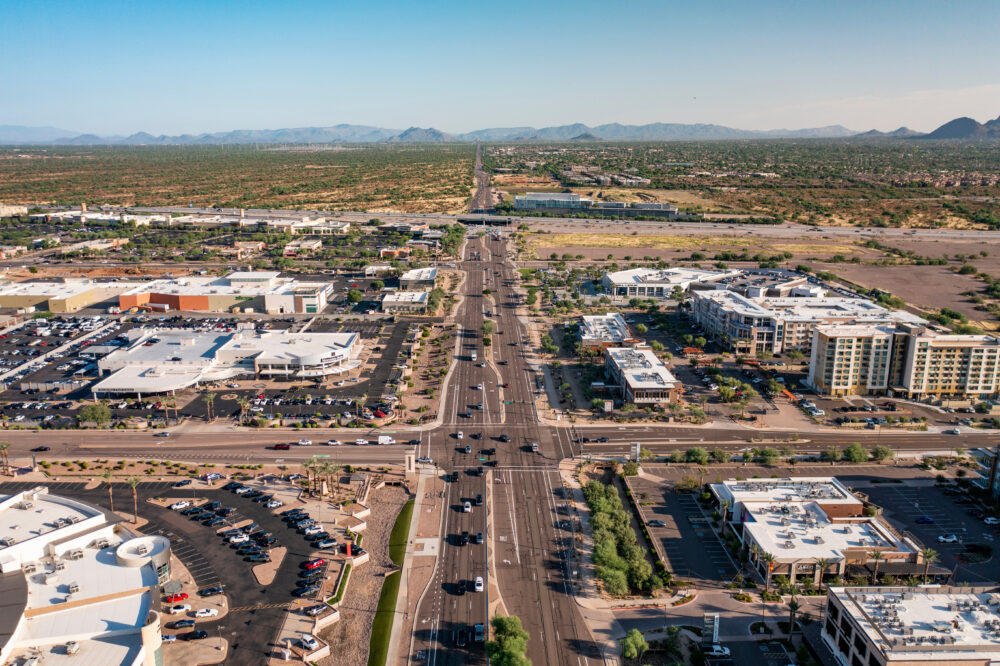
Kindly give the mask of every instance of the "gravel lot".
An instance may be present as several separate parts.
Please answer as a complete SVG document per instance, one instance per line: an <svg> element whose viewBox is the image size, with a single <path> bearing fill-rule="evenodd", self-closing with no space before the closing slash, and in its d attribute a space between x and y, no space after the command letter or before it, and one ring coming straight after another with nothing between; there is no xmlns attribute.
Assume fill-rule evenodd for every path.
<svg viewBox="0 0 1000 666"><path fill-rule="evenodd" d="M388 556L389 535L397 515L410 496L402 487L387 486L371 493L368 500L373 512L367 519L368 527L365 532L362 545L370 554L370 562L352 570L346 597L340 604L341 620L321 634L321 638L330 644L331 656L321 661L322 665L359 666L367 665L370 633L385 573L397 569Z"/></svg>

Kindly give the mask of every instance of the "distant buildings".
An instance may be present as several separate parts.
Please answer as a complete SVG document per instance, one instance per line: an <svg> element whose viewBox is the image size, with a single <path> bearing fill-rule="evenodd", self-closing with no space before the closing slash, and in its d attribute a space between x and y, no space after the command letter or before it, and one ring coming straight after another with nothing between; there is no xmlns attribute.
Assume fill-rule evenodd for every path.
<svg viewBox="0 0 1000 666"><path fill-rule="evenodd" d="M18 217L27 215L27 206L18 205L0 204L0 217Z"/></svg>
<svg viewBox="0 0 1000 666"><path fill-rule="evenodd" d="M107 376L90 388L95 396L120 394L139 395L170 393L203 383L227 380L238 377L291 380L313 380L340 373L358 366L356 359L361 349L360 336L356 333L295 333L284 331L258 333L246 329L228 333L194 333L185 330L167 329L132 329L125 334L128 340L125 346L100 359L98 366L100 373Z"/></svg>
<svg viewBox="0 0 1000 666"><path fill-rule="evenodd" d="M615 272L605 273L602 279L603 287L613 300L626 301L632 298L664 300L669 299L675 290L686 291L695 283L714 282L741 275L741 271L712 271L677 267L668 269L638 268Z"/></svg>
<svg viewBox="0 0 1000 666"><path fill-rule="evenodd" d="M160 588L170 580L170 540L158 535L136 537L118 525L122 519L97 507L49 493L47 487L41 486L0 496L0 593L4 608L0 618L0 664L49 664L78 662L86 664L121 664L131 666L153 666L163 663L161 642Z"/></svg>
<svg viewBox="0 0 1000 666"><path fill-rule="evenodd" d="M410 256L412 249L408 246L404 247L385 247L379 249L379 258L384 259L404 259Z"/></svg>
<svg viewBox="0 0 1000 666"><path fill-rule="evenodd" d="M409 291L420 290L431 290L435 287L438 271L437 267L427 267L407 271L402 274L399 279L401 289Z"/></svg>
<svg viewBox="0 0 1000 666"><path fill-rule="evenodd" d="M373 264L365 267L364 272L365 277L375 277L394 273L397 269L391 265L387 264Z"/></svg>
<svg viewBox="0 0 1000 666"><path fill-rule="evenodd" d="M283 247L282 252L283 256L290 257L294 257L312 254L322 249L323 241L317 238L302 239L294 240L288 243Z"/></svg>
<svg viewBox="0 0 1000 666"><path fill-rule="evenodd" d="M864 504L834 477L802 477L802 478L730 480L710 485L710 491L718 502L728 507L727 527L750 555L751 563L762 577L783 575L793 584L807 578L818 584L825 577L873 576L876 564L871 553L879 552L878 572L882 575L903 576L922 575L925 568L918 543L908 536L900 533L879 517L864 516ZM930 566L930 572L936 575L949 572Z"/></svg>
<svg viewBox="0 0 1000 666"><path fill-rule="evenodd" d="M381 307L382 311L386 313L399 313L416 314L426 312L429 298L428 292L424 291L399 291L397 292L389 292L384 295L382 300Z"/></svg>
<svg viewBox="0 0 1000 666"><path fill-rule="evenodd" d="M632 337L625 319L618 313L609 313L604 315L590 316L585 315L581 317L581 322L578 333L581 346L588 349L604 349L608 347L620 347L639 341Z"/></svg>
<svg viewBox="0 0 1000 666"><path fill-rule="evenodd" d="M69 279L62 281L0 282L0 308L19 310L41 310L57 313L72 313L111 297L130 286L124 283L96 283L83 279L76 280Z"/></svg>
<svg viewBox="0 0 1000 666"><path fill-rule="evenodd" d="M514 206L516 210L524 211L554 209L566 209L581 210L589 208L593 204L593 200L577 194L567 193L546 193L530 192L520 196L515 196Z"/></svg>
<svg viewBox="0 0 1000 666"><path fill-rule="evenodd" d="M556 214L589 211L602 215L620 215L628 217L647 216L674 218L678 213L677 207L667 203L652 202L648 203L635 202L595 201L589 198L573 193L531 192L514 197L514 210L526 212L536 211ZM631 182L644 180L620 176L619 180Z"/></svg>
<svg viewBox="0 0 1000 666"><path fill-rule="evenodd" d="M676 402L681 392L681 383L676 379L650 349L610 347L605 349L605 374L611 384L617 388L624 402L641 406L658 406Z"/></svg>
<svg viewBox="0 0 1000 666"><path fill-rule="evenodd" d="M823 394L839 396L850 395L886 395L917 399L984 399L996 396L1000 390L1000 338L986 335L950 335L937 333L923 326L902 324L894 325L860 325L816 326L807 383Z"/></svg>
<svg viewBox="0 0 1000 666"><path fill-rule="evenodd" d="M223 278L207 277L189 277L155 280L129 290L119 296L119 306L123 311L135 308L146 308L164 311L171 310L225 312L237 309L244 311L262 311L271 314L320 313L326 306L331 287L330 283L299 282L292 278L282 278L278 272L264 271L236 271Z"/></svg>
<svg viewBox="0 0 1000 666"><path fill-rule="evenodd" d="M831 587L828 592L820 637L838 664L857 666L912 666L926 664L946 664L950 666L989 666L1000 662L1000 589L995 586L964 587L950 586L883 586L879 587Z"/></svg>
<svg viewBox="0 0 1000 666"><path fill-rule="evenodd" d="M304 217L302 218L274 218L260 220L259 224L265 225L268 231L293 235L339 235L347 233L350 228L350 223L346 221L328 219L319 217L315 218Z"/></svg>

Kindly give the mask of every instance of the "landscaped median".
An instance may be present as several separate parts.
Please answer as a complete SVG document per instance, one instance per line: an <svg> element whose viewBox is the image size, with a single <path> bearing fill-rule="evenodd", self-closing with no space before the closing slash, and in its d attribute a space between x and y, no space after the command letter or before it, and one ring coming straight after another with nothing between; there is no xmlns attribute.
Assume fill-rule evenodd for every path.
<svg viewBox="0 0 1000 666"><path fill-rule="evenodd" d="M401 579L401 570L395 570L385 574L372 626L368 660L368 666L384 666L387 660ZM393 563L401 567L404 561L415 501L411 499L403 505L395 521L389 537L389 556Z"/></svg>

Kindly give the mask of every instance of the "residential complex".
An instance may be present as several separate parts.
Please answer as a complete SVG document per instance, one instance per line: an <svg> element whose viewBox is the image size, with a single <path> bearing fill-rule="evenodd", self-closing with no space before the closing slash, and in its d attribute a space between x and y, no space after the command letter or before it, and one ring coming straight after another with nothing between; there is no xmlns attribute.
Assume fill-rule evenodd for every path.
<svg viewBox="0 0 1000 666"><path fill-rule="evenodd" d="M328 283L300 282L292 278L282 278L278 272L264 271L236 271L222 278L206 277L190 277L155 280L129 290L119 296L119 307L124 311L134 308L146 308L164 311L171 310L220 312L233 311L253 312L260 311L271 314L320 313L326 306L331 287Z"/></svg>
<svg viewBox="0 0 1000 666"><path fill-rule="evenodd" d="M642 406L663 405L676 402L681 392L681 382L677 380L650 349L640 348L610 347L605 350L605 374L610 382L615 386L624 402Z"/></svg>
<svg viewBox="0 0 1000 666"><path fill-rule="evenodd" d="M849 395L888 395L917 399L926 398L945 399L986 398L996 396L1000 388L1000 338L986 335L951 335L938 333L924 326L904 325L841 325L816 327L812 348L808 383L820 393L838 396Z"/></svg>
<svg viewBox="0 0 1000 666"><path fill-rule="evenodd" d="M675 218L678 213L677 207L669 203L653 202L638 202L598 201L573 193L529 192L524 195L514 197L514 208L519 211L541 211L555 213L570 213L582 211L591 211L605 215L621 215L627 217L649 216L656 217Z"/></svg>
<svg viewBox="0 0 1000 666"><path fill-rule="evenodd" d="M730 480L710 485L710 490L720 505L728 506L731 515L727 526L751 555L751 561L763 578L769 575L785 575L793 584L797 579L808 578L818 582L826 575L846 576L865 575L870 577L874 572L872 552L880 552L879 573L905 576L923 574L924 565L918 544L910 537L899 533L881 518L864 516L864 503L853 495L838 479L830 477L801 477L802 478ZM932 573L939 574L939 569L931 568ZM768 554L774 559L768 564Z"/></svg>
<svg viewBox="0 0 1000 666"><path fill-rule="evenodd" d="M840 664L855 666L879 666L925 664L947 664L951 666L987 666L1000 662L1000 587L956 587L952 586L884 587L831 587L828 592L821 638Z"/></svg>
<svg viewBox="0 0 1000 666"><path fill-rule="evenodd" d="M437 267L426 267L407 271L402 274L399 279L400 288L404 290L430 290L435 287L438 271Z"/></svg>
<svg viewBox="0 0 1000 666"><path fill-rule="evenodd" d="M127 345L98 360L98 370L106 377L90 388L94 395L117 394L138 395L168 393L204 383L240 377L270 378L287 380L318 379L357 367L361 345L358 333L295 333L287 331L255 333L251 330L241 330L231 333L196 333L173 329L134 329L126 333Z"/></svg>
<svg viewBox="0 0 1000 666"><path fill-rule="evenodd" d="M381 305L382 311L388 313L406 313L413 314L426 312L428 301L428 292L422 291L400 291L386 293L383 297Z"/></svg>
<svg viewBox="0 0 1000 666"><path fill-rule="evenodd" d="M808 353L811 349L816 326L823 324L890 324L901 323L926 324L923 319L904 311L891 311L871 301L861 298L804 296L800 297L750 297L728 289L692 290L691 309L693 317L706 333L738 353L753 354L768 352L775 354L792 350Z"/></svg>
<svg viewBox="0 0 1000 666"><path fill-rule="evenodd" d="M641 298L663 300L670 298L676 291L685 292L695 283L715 282L728 278L735 278L741 275L742 271L712 271L677 267L668 269L638 268L604 274L602 281L605 292L615 300L627 300L633 298Z"/></svg>
<svg viewBox="0 0 1000 666"><path fill-rule="evenodd" d="M42 486L0 497L0 595L3 611L0 615L0 663L53 663L114 664L153 666L163 663L160 628L159 588L170 579L170 541L164 536L135 536L120 526L120 517L76 500L49 494L47 487Z"/></svg>
<svg viewBox="0 0 1000 666"><path fill-rule="evenodd" d="M609 347L620 347L632 343L639 342L631 334L627 323L620 313L608 313L604 315L588 316L582 316L578 334L582 347L590 349L603 349Z"/></svg>

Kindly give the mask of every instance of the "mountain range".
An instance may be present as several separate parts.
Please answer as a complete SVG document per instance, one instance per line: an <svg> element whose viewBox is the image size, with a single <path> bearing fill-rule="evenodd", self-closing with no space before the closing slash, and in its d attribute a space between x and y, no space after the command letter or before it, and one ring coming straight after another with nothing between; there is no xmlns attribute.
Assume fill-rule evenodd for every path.
<svg viewBox="0 0 1000 666"><path fill-rule="evenodd" d="M839 125L804 129L746 130L711 124L656 123L641 125L605 124L592 127L580 123L540 128L528 127L490 128L464 133L450 134L437 129L412 127L402 130L362 125L342 124L325 127L288 128L271 130L239 130L211 133L155 136L145 132L124 136L102 136L78 133L57 128L0 125L0 145L202 145L266 143L270 144L345 143L411 143L561 141L643 141L843 138L914 139L968 139L975 140L1000 138L1000 117L982 124L971 118L963 117L951 121L927 134L903 127L890 132L870 131L858 132Z"/></svg>

